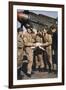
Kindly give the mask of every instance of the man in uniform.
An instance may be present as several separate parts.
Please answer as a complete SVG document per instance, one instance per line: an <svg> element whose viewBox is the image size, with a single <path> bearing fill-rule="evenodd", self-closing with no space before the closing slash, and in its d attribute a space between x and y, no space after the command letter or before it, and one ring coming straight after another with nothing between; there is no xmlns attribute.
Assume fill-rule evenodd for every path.
<svg viewBox="0 0 66 90"><path fill-rule="evenodd" d="M55 68L53 68L55 72L56 74L58 70L58 60L57 56L58 50L57 51L58 47L58 37L57 33L58 35L57 29L55 25L52 25L50 28L50 29L52 32L52 50L53 54L52 52L53 56L53 67Z"/></svg>
<svg viewBox="0 0 66 90"><path fill-rule="evenodd" d="M28 24L27 23L26 28L27 30L23 36L24 43L24 47L26 55L28 59L27 72L27 76L30 77L31 77L32 68L33 62L33 52L34 40L32 36L32 30L30 25Z"/></svg>
<svg viewBox="0 0 66 90"><path fill-rule="evenodd" d="M22 64L23 54L24 50L23 49L24 44L23 43L23 33L22 28L18 28L17 39L17 66L20 66Z"/></svg>
<svg viewBox="0 0 66 90"><path fill-rule="evenodd" d="M34 51L35 59L35 63L36 65L35 66L36 70L43 71L44 71L44 67L43 56L43 50L44 50L41 46L43 42L42 37L42 33L40 30L38 32L37 30L37 34L35 39L36 41L36 47ZM41 44L41 45L40 46L40 44Z"/></svg>
<svg viewBox="0 0 66 90"><path fill-rule="evenodd" d="M46 52L43 53L46 55L46 58L43 59L47 59L44 61L48 64L49 68L49 72L51 72L52 64L52 39L51 35L47 33L48 28L46 27L44 27L43 34L43 45L46 51ZM47 69L46 63L45 66ZM48 60L47 58L48 56Z"/></svg>

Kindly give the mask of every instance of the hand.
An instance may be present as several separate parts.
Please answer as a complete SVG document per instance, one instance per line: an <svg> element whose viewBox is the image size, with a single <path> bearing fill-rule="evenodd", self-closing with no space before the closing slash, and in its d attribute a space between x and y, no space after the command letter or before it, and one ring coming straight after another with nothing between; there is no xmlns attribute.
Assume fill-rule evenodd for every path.
<svg viewBox="0 0 66 90"><path fill-rule="evenodd" d="M43 44L41 43L36 43L36 46L41 46Z"/></svg>

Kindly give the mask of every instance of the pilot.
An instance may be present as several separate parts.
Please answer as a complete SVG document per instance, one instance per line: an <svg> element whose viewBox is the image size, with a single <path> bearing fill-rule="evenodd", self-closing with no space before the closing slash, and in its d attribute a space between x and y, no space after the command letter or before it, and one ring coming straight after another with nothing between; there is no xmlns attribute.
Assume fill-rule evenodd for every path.
<svg viewBox="0 0 66 90"><path fill-rule="evenodd" d="M37 31L36 37L35 41L36 39L36 47L34 51L35 58L35 62L36 66L35 64L35 69L41 71L41 72L44 71L44 67L43 56L43 48L39 45L43 43L42 37L42 33L39 29L39 31Z"/></svg>
<svg viewBox="0 0 66 90"><path fill-rule="evenodd" d="M32 36L33 31L32 30L30 24L28 24L26 25L27 33L26 31L23 37L24 42L24 46L25 48L24 47L26 55L28 59L27 72L27 76L30 77L31 77L32 70L33 60L33 52L34 40Z"/></svg>
<svg viewBox="0 0 66 90"><path fill-rule="evenodd" d="M46 55L46 58L43 59L47 59L45 60L47 64L49 67L49 72L51 72L52 66L52 36L51 35L47 33L48 29L48 27L46 25L43 30L43 36L42 34L43 38L43 43L44 49L47 51L43 53ZM46 64L45 67L47 68ZM47 58L48 56L48 60Z"/></svg>

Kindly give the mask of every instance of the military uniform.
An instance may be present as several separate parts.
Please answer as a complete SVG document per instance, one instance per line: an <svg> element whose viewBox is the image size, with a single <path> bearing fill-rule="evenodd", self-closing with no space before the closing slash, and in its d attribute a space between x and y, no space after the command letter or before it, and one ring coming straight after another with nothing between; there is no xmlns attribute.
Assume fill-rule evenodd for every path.
<svg viewBox="0 0 66 90"><path fill-rule="evenodd" d="M52 36L51 35L46 33L46 35L43 35L43 37L44 47L47 53L48 58L48 62L51 66L52 68Z"/></svg>
<svg viewBox="0 0 66 90"><path fill-rule="evenodd" d="M44 50L40 49L41 48L37 46L35 49L35 53L34 51L35 55L36 68L37 70L40 66L40 69L43 69L44 68L43 55L43 51ZM36 43L43 43L42 37L41 36L37 34L36 37Z"/></svg>
<svg viewBox="0 0 66 90"><path fill-rule="evenodd" d="M53 65L54 63L53 67L54 65L54 70L58 71L58 57L57 56L58 52L58 48L57 41L58 43L57 38L58 38L57 35L58 37L57 32L56 30L52 35L52 50L54 51L53 54Z"/></svg>
<svg viewBox="0 0 66 90"><path fill-rule="evenodd" d="M34 42L34 39L33 39L31 34L27 32L26 31L23 37L24 43L25 54L26 53L28 59L27 72L29 74L31 74L32 70L33 58L33 47L32 46Z"/></svg>
<svg viewBox="0 0 66 90"><path fill-rule="evenodd" d="M23 49L24 45L23 40L23 32L21 30L21 33L20 31L18 35L17 33L17 66L20 66L22 63L24 50Z"/></svg>

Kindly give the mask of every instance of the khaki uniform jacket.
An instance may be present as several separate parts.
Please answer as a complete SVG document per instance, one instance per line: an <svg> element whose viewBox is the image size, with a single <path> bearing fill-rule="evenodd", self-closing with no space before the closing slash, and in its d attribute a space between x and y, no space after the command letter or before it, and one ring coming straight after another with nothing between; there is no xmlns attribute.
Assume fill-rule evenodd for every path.
<svg viewBox="0 0 66 90"><path fill-rule="evenodd" d="M23 56L23 52L24 52L23 48L24 46L23 39L22 35L23 35L21 31L18 35L17 33L17 66L20 66L22 64Z"/></svg>
<svg viewBox="0 0 66 90"><path fill-rule="evenodd" d="M48 55L50 63L52 64L52 36L49 34L45 34L47 35L43 36L44 43L45 45L46 51Z"/></svg>

